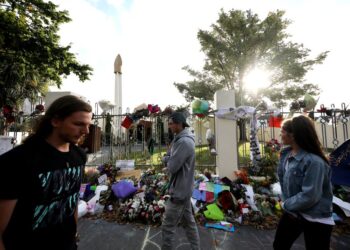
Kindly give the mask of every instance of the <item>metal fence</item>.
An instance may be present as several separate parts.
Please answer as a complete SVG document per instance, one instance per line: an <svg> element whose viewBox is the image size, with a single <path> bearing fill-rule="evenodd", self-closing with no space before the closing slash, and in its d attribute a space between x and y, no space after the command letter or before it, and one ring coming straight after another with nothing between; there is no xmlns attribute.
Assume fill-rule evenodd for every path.
<svg viewBox="0 0 350 250"><path fill-rule="evenodd" d="M129 118L131 114L119 115L112 115L108 114L98 114L93 116L93 123L90 128L90 134L86 139L82 146L89 154L89 160L88 165L99 165L108 162L114 163L118 160L134 160L135 166L147 167L154 166L161 166L161 159L166 152L174 136L168 127L167 122L168 115L164 114L157 114L144 116L132 121L132 124L127 128L123 127L123 122ZM207 122L211 126L215 126L214 117L199 118L195 116L191 116L188 120L192 131L195 135L196 147L196 159L197 167L202 168L215 168L215 157L209 153L208 146L205 139L206 128L203 123Z"/></svg>
<svg viewBox="0 0 350 250"><path fill-rule="evenodd" d="M259 128L258 135L258 139L261 145L261 155L265 155L265 145L273 139L275 139L281 142L280 137L281 129L278 123L295 115L305 114L314 120L315 128L323 149L327 154L331 152L344 142L349 139L350 129L350 111L344 103L343 103L340 108L336 108L333 104L328 110L321 104L321 108L316 111L303 112L299 111L289 112L285 112L281 111L278 117L280 120L276 122L278 124L271 124L272 114L267 113L261 115L258 119ZM244 138L240 140L239 144L241 145L241 154L239 165L245 165L250 153L247 138L249 138L249 120L246 120L245 125L245 134ZM239 130L237 134L241 134Z"/></svg>
<svg viewBox="0 0 350 250"><path fill-rule="evenodd" d="M103 113L99 114L98 108L96 103L95 113L93 117L93 122L90 127L90 134L81 145L87 152L89 156L88 161L88 165L95 166L103 164L108 162L114 164L118 160L133 160L136 166L148 167L151 166L161 166L161 159L173 137L173 136L167 125L167 115L163 113L161 114L151 114L137 117L128 128L123 128L123 122L132 114L113 115L113 110L109 113ZM310 117L315 121L316 130L325 151L330 152L339 146L345 141L349 139L350 127L350 112L343 103L339 110L333 106L329 109L323 109L306 113ZM196 157L197 167L204 169L206 168L215 169L215 156L210 154L205 136L205 132L209 127L215 132L215 120L214 114L204 117L190 116L189 123L195 135L196 143ZM28 135L36 119L39 115L34 114L30 115L14 114L11 122L1 133L14 138L14 145L20 143L23 138ZM273 139L280 141L280 127L271 124L271 114L262 114L258 119L258 138L261 145L261 154L264 155L264 150L266 143ZM245 136L238 136L239 152L231 152L240 154L240 160L239 165L245 164L250 155L249 148L249 120L246 119L243 134L240 130L240 126L237 126L237 135L245 134ZM281 112L281 118L283 119L302 112ZM1 124L4 124L5 118L0 115Z"/></svg>

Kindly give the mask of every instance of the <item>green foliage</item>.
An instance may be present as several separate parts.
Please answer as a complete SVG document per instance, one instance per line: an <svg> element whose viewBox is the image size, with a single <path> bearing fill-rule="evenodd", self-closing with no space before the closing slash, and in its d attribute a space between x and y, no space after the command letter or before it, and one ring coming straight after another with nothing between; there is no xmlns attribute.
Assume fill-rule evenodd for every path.
<svg viewBox="0 0 350 250"><path fill-rule="evenodd" d="M262 152L262 156L260 162L260 173L254 173L255 175L268 177L271 182L275 182L276 178L277 165L279 161L279 151L281 146L277 140L273 139L264 145L261 143L259 144L260 148L260 152ZM238 145L238 156L239 160L240 168L250 168L252 164L250 157L250 146L249 142L240 142Z"/></svg>
<svg viewBox="0 0 350 250"><path fill-rule="evenodd" d="M277 174L277 167L279 160L279 153L281 148L281 144L275 139L271 139L273 140L268 141L264 147L264 154L261 159L260 163L261 169L260 175L265 176L269 178L271 182L275 182L277 179L276 172Z"/></svg>
<svg viewBox="0 0 350 250"><path fill-rule="evenodd" d="M185 83L186 84L180 83L174 83L175 87L176 86L180 93L184 94L186 101L191 102L197 97L201 97L201 99L212 101L213 99L213 93L222 88L224 87L220 84L216 84L217 80L214 78L210 76L209 72L202 72L204 73L197 72L191 69L187 66L186 65L183 69L188 71L188 72L194 79Z"/></svg>
<svg viewBox="0 0 350 250"><path fill-rule="evenodd" d="M135 163L138 167L137 168L151 165L160 171L164 167L161 161L163 156L167 150L165 146L161 148L155 147L153 155L151 155L147 152L142 151L134 152L128 155L124 154L120 156L120 159L131 159L129 158L135 159ZM196 158L196 169L200 171L204 171L205 169L209 169L213 172L215 172L215 156L211 156L208 146L204 146L197 146L195 150ZM116 159L113 161L114 163Z"/></svg>
<svg viewBox="0 0 350 250"><path fill-rule="evenodd" d="M92 70L88 65L78 63L74 54L70 52L70 46L61 46L59 43L60 38L58 34L60 24L66 23L70 21L67 11L58 11L55 4L41 0L0 0L0 107L6 104L11 106L15 106L22 103L25 98L34 99L38 96L38 93L44 94L47 90L49 85L55 85L59 87L62 83L61 77L69 76L72 73L78 76L81 81L88 80Z"/></svg>
<svg viewBox="0 0 350 250"><path fill-rule="evenodd" d="M202 71L196 71L187 66L183 68L193 79L184 83L173 83L189 102L195 98L209 100L213 100L213 95L217 89L236 89L236 105L248 104L265 96L282 106L286 100L296 100L307 92L311 95L315 95L319 93L316 85L310 84L305 84L305 75L316 64L321 64L326 57L328 52L323 52L313 59L309 58L310 50L303 47L303 45L287 41L290 35L285 32L291 21L283 18L285 11L270 12L263 21L258 16L250 11L231 10L226 13L221 9L217 22L211 26L210 31L200 30L197 35L205 56L205 63ZM244 77L255 67L261 67L270 70L272 74L270 87L254 96L245 89Z"/></svg>

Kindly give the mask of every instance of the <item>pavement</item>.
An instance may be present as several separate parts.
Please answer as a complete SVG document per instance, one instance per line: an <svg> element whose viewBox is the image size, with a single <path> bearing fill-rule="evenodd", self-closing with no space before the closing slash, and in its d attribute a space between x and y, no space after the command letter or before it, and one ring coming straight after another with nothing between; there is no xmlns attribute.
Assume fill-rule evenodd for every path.
<svg viewBox="0 0 350 250"><path fill-rule="evenodd" d="M160 227L136 224L121 224L105 221L100 219L95 220L84 218L79 218L78 229L80 235L79 250L154 250L161 249L161 231ZM273 249L272 245L275 233L275 230L263 230L257 229L251 226L242 226L235 227L235 232L227 232L216 229L206 228L199 225L199 231L202 250L254 250ZM350 250L350 235L345 235L337 236L333 235L331 241L331 250ZM176 234L176 250L187 250L191 247L188 242L183 229L179 227ZM108 153L110 153L108 148L104 148L101 152L90 155L89 162L92 165L98 165L103 163L109 157ZM305 249L303 235L301 235L293 245L292 250L301 250Z"/></svg>
<svg viewBox="0 0 350 250"><path fill-rule="evenodd" d="M80 234L79 250L154 250L161 249L161 231L160 227L154 227L146 225L134 224L119 224L98 219L94 220L85 218L80 218L78 225L78 230ZM275 230L260 230L250 226L242 226L235 227L235 232L227 232L222 230L207 228L199 226L199 231L202 250L251 250L272 249L272 243L274 238ZM350 235L334 236L331 238L331 250L349 250L350 242ZM190 246L187 240L183 229L180 226L177 230L175 244L177 250L189 250ZM305 249L302 234L293 245L292 250L300 250Z"/></svg>

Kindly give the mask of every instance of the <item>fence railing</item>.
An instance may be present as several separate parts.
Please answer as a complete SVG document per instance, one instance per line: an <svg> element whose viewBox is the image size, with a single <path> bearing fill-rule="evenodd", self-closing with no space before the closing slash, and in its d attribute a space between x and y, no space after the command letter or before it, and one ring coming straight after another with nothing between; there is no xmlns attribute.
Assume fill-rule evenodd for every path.
<svg viewBox="0 0 350 250"><path fill-rule="evenodd" d="M277 122L271 122L274 117L270 114L262 114L258 119L259 128L258 135L258 139L261 145L261 154L264 155L264 150L267 143L274 139L275 139L281 142L280 133L281 133L280 122L293 116L303 114L308 116L314 120L315 128L320 141L325 152L330 153L344 142L349 139L350 131L350 110L342 103L341 109L337 109L332 105L332 109L322 109L317 111L303 112L281 112L278 117ZM241 151L242 155L240 165L246 164L246 159L249 158L249 146L247 145L249 136L249 120L246 120L245 127L245 136L240 143L242 148Z"/></svg>
<svg viewBox="0 0 350 250"><path fill-rule="evenodd" d="M152 114L138 117L132 121L128 128L122 127L125 119L130 118L130 114L116 115L112 115L108 113L96 113L93 117L89 135L81 145L87 152L89 156L88 165L94 166L103 164L109 162L114 164L116 160L121 160L130 159L135 160L135 165L144 167L153 166L160 166L163 154L167 151L169 144L174 137L168 127L166 114ZM333 106L328 110L313 111L305 114L314 119L316 130L325 151L330 152L349 139L350 129L350 113L343 103L341 108L337 109ZM215 168L215 156L210 154L205 135L208 128L215 132L215 117L213 113L212 115L204 117L190 116L189 123L195 135L196 145L196 160L198 168ZM4 129L5 117L0 115L0 122L3 126L1 133L14 138L14 146L30 133L35 122L40 115L29 115L13 114L11 123L7 123ZM264 155L265 144L273 139L280 141L280 127L275 124L271 124L271 114L261 114L258 119L258 139L261 145L261 154ZM244 128L243 138L238 137L239 152L231 152L240 154L240 160L239 165L244 165L249 158L249 133L250 133L249 122L247 119ZM281 112L279 118L283 120L294 114L298 114L302 112ZM237 126L237 134L242 134L239 130L241 126Z"/></svg>
<svg viewBox="0 0 350 250"><path fill-rule="evenodd" d="M129 114L121 115L112 115L103 114L99 115L94 115L89 136L81 146L89 153L89 160L88 165L97 165L109 162L113 163L118 160L131 159L135 161L135 165L144 167L155 166L161 166L161 159L168 149L171 142L174 136L168 127L167 122L168 115L152 115L142 117L132 123L129 128L125 128L121 125L129 116ZM206 126L214 126L214 117L199 118L193 115L189 120L192 131L195 135L196 147L196 165L200 168L215 168L215 156L210 154L205 138Z"/></svg>

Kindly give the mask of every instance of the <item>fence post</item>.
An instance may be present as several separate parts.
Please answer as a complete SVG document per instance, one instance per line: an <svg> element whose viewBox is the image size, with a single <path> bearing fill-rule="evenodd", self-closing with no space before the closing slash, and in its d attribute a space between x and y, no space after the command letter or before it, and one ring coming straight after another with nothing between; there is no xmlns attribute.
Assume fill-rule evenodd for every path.
<svg viewBox="0 0 350 250"><path fill-rule="evenodd" d="M238 161L237 138L237 122L235 121L223 119L219 119L215 116L215 128L216 146L217 154L216 161L217 171L220 177L227 177L233 180L233 172L238 169ZM215 99L216 109L225 108L235 108L235 94L234 90L220 90L215 93Z"/></svg>

